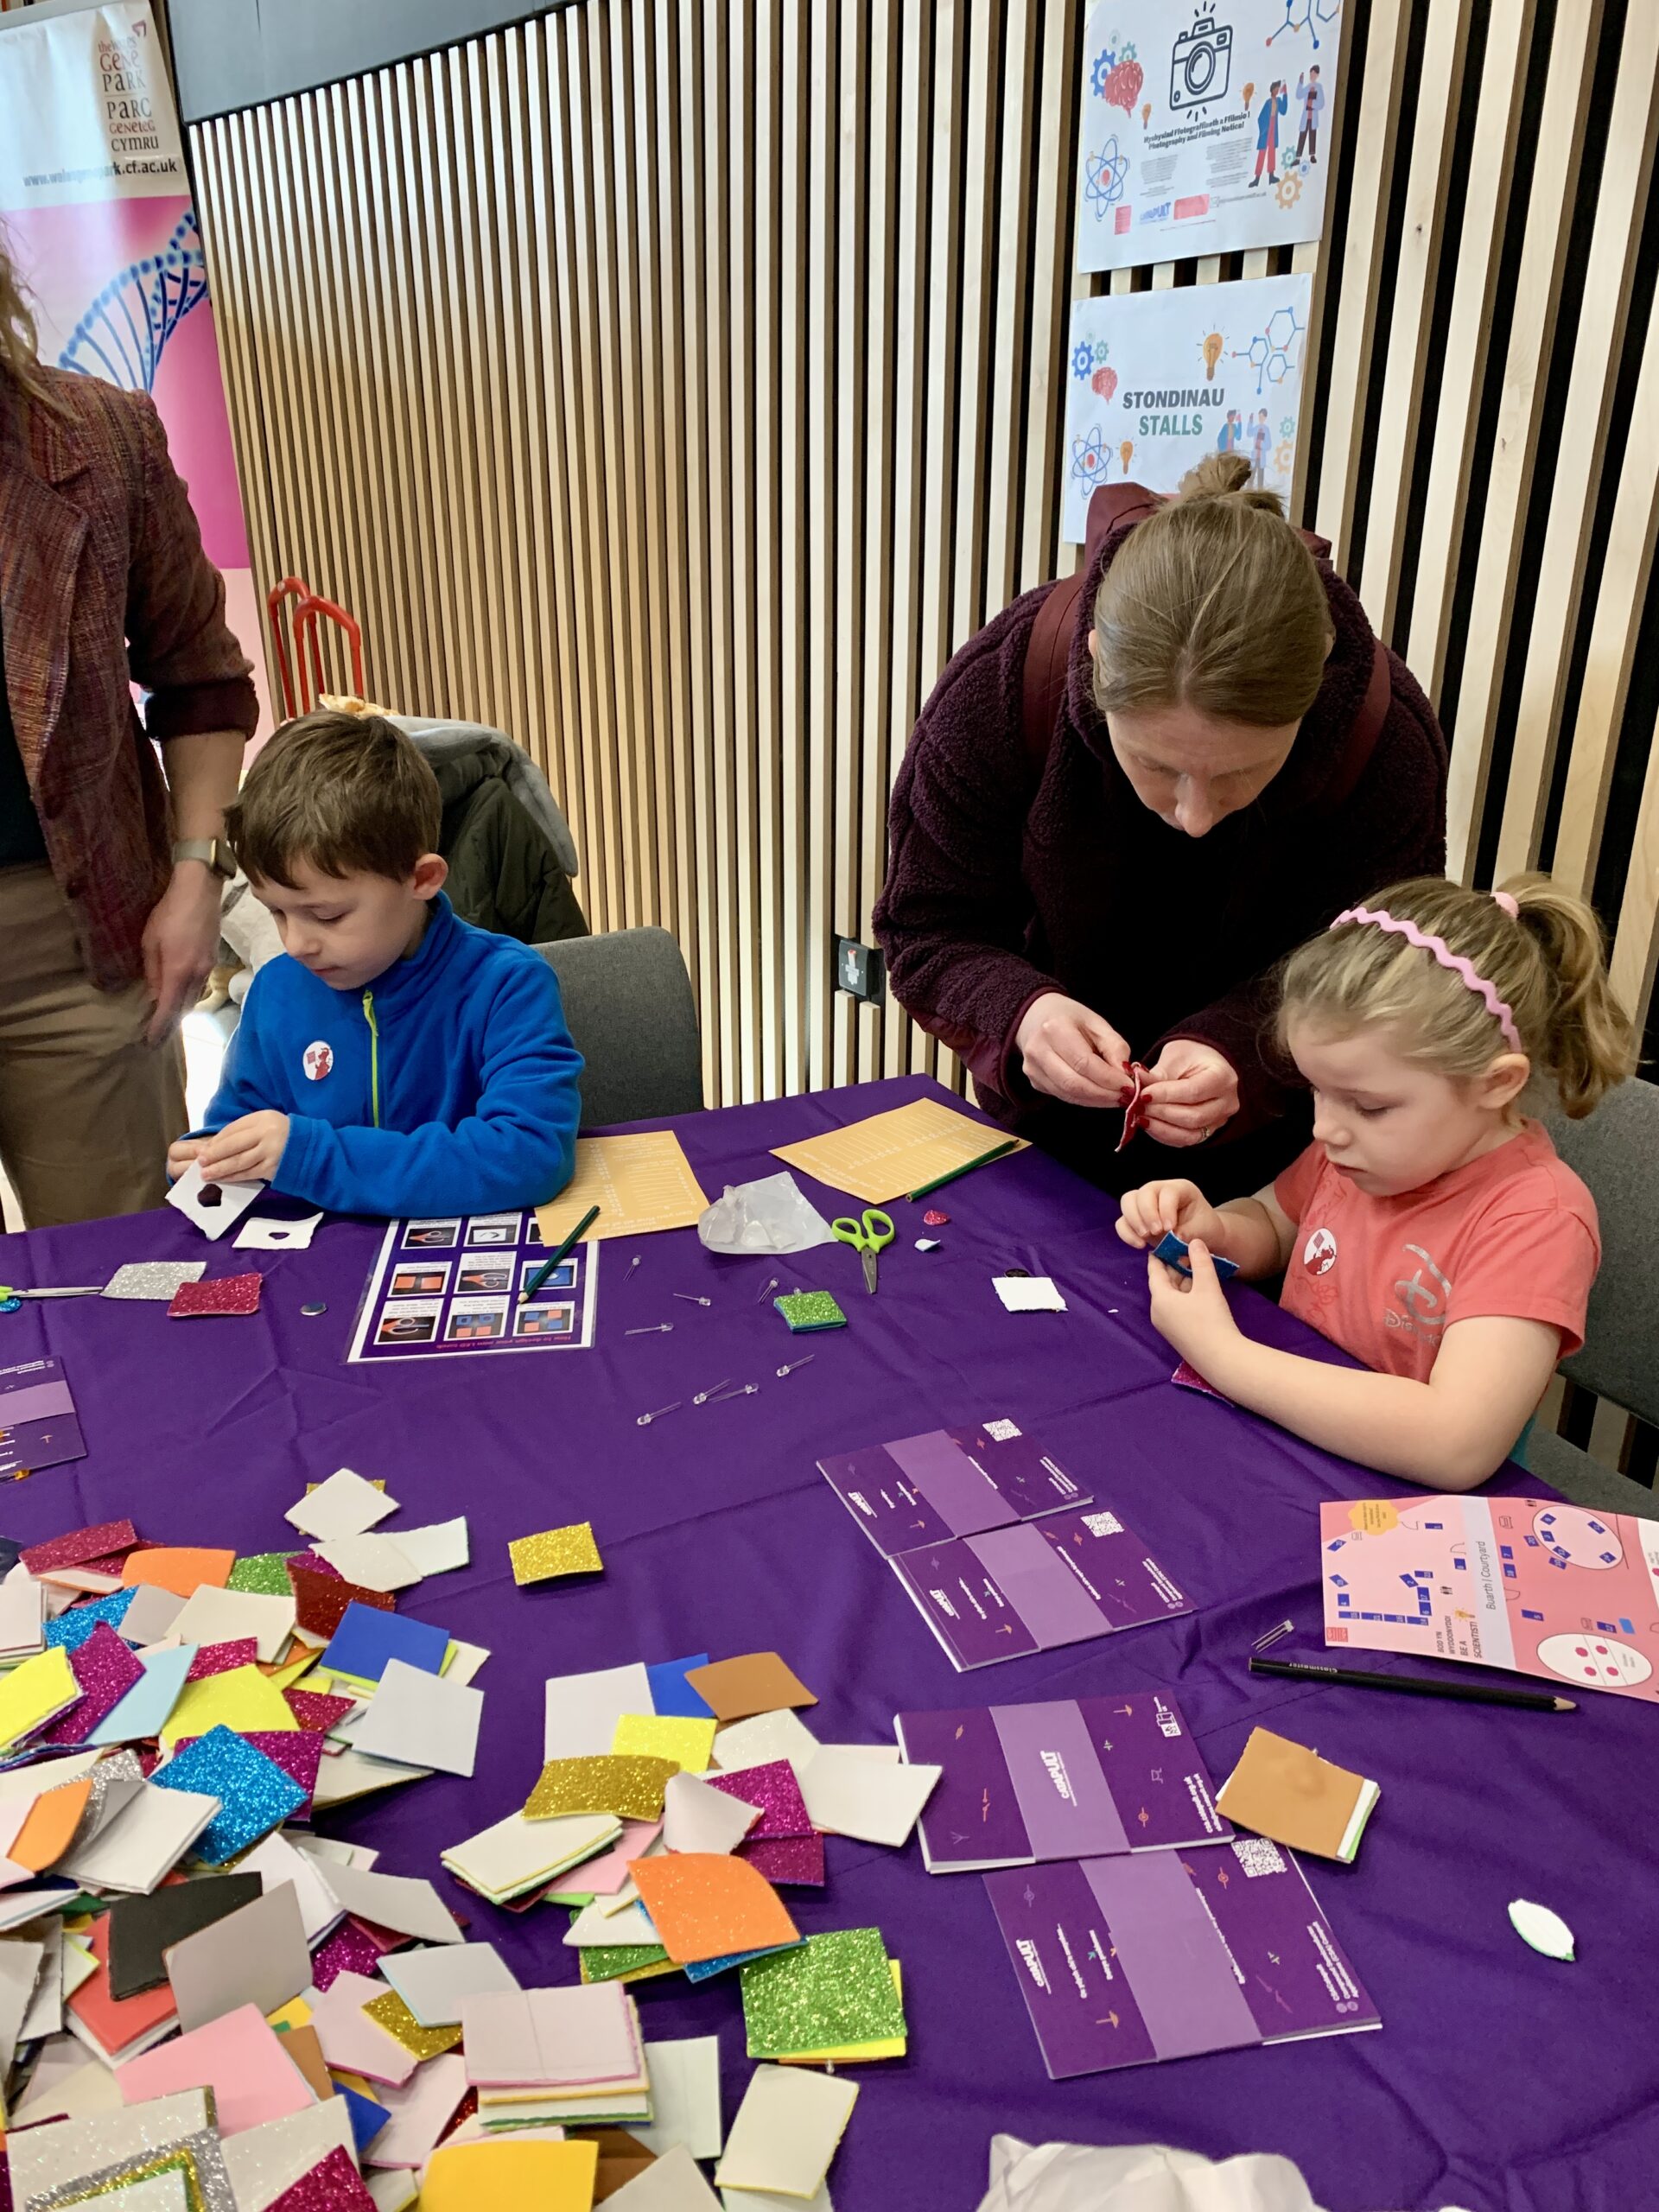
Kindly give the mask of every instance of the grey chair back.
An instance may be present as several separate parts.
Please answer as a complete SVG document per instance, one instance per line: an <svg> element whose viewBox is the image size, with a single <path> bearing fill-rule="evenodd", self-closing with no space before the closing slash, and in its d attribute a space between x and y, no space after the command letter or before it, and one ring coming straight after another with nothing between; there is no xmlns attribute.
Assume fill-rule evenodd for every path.
<svg viewBox="0 0 1659 2212"><path fill-rule="evenodd" d="M1584 1349L1562 1363L1567 1376L1652 1424L1659 1425L1659 1085L1636 1078L1618 1087L1586 1119L1573 1122L1554 1110L1542 1116L1561 1156L1588 1185L1597 1205L1603 1249L1603 1263L1590 1300Z"/></svg>
<svg viewBox="0 0 1659 2212"><path fill-rule="evenodd" d="M703 1104L701 1034L689 974L677 943L667 931L652 926L565 940L537 948L558 975L567 1023L586 1064L581 1083L583 1129L619 1122L658 1118L701 1109Z"/></svg>

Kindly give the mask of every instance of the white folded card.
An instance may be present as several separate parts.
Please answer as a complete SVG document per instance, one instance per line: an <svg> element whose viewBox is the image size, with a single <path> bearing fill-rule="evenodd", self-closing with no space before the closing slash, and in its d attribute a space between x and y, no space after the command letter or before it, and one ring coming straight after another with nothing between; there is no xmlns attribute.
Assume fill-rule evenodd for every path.
<svg viewBox="0 0 1659 2212"><path fill-rule="evenodd" d="M821 2186L859 2094L858 2084L804 2068L762 2065L756 2069L734 2122L715 2180L721 2188L758 2190L798 2198L810 2198Z"/></svg>
<svg viewBox="0 0 1659 2212"><path fill-rule="evenodd" d="M167 1193L167 1202L185 1215L208 1239L216 1241L244 1214L266 1186L263 1181L216 1183L204 1182L198 1162L193 1160Z"/></svg>

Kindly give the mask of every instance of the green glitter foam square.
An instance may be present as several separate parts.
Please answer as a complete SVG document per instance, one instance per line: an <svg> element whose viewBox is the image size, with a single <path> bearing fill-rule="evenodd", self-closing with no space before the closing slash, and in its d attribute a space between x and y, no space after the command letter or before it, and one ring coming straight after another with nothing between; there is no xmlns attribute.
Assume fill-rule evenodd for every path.
<svg viewBox="0 0 1659 2212"><path fill-rule="evenodd" d="M776 1298L772 1303L793 1333L845 1326L847 1317L832 1294L824 1291L795 1293Z"/></svg>
<svg viewBox="0 0 1659 2212"><path fill-rule="evenodd" d="M812 1936L801 1945L753 1961L741 1969L741 1988L749 2056L768 2058L905 2037L907 2031L903 2006L894 1989L888 1955L878 1929L841 1930Z"/></svg>
<svg viewBox="0 0 1659 2212"><path fill-rule="evenodd" d="M230 1591L289 1598L293 1592L288 1570L289 1558L306 1555L272 1551L237 1559L226 1586Z"/></svg>

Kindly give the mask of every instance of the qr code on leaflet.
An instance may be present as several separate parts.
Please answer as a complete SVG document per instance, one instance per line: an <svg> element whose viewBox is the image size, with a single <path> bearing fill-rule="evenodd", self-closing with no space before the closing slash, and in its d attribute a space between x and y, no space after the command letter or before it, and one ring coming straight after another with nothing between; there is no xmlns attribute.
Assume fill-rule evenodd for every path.
<svg viewBox="0 0 1659 2212"><path fill-rule="evenodd" d="M1000 1419L986 1422L984 1426L987 1435L995 1441L1005 1441L1020 1435L1021 1432L1014 1422L1007 1419Z"/></svg>
<svg viewBox="0 0 1659 2212"><path fill-rule="evenodd" d="M1248 1878L1286 1872L1286 1861L1275 1844L1263 1838L1241 1838L1234 1840L1232 1847L1238 1862Z"/></svg>
<svg viewBox="0 0 1659 2212"><path fill-rule="evenodd" d="M1122 1525L1115 1515L1107 1510L1083 1515L1084 1524L1090 1534L1102 1538L1122 1532Z"/></svg>

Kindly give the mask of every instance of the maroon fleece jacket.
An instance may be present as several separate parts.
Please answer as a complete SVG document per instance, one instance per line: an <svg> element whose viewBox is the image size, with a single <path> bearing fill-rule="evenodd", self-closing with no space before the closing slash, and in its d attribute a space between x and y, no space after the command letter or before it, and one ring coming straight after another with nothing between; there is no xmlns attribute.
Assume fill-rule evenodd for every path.
<svg viewBox="0 0 1659 2212"><path fill-rule="evenodd" d="M1063 705L1039 783L1021 731L1026 649L1046 585L1016 601L954 655L922 711L892 794L889 869L874 922L896 996L915 1019L964 1058L982 1106L1006 1123L1054 1116L1025 1080L1013 1035L1037 996L1058 990L1098 1010L1149 1064L1172 1037L1197 1038L1220 1049L1238 1072L1242 1108L1216 1142L1248 1137L1287 1109L1295 1074L1272 1053L1273 968L1296 944L1383 885L1444 868L1446 747L1429 702L1403 663L1391 654L1391 709L1367 766L1346 797L1331 801L1373 668L1374 634L1355 593L1321 561L1335 638L1322 685L1281 771L1256 801L1194 841L1141 804L1116 762L1093 696L1088 638L1097 582L1127 532L1117 531L1099 551L1079 601ZM1121 1127L1115 1116L1092 1115L1088 1145L1109 1155Z"/></svg>

